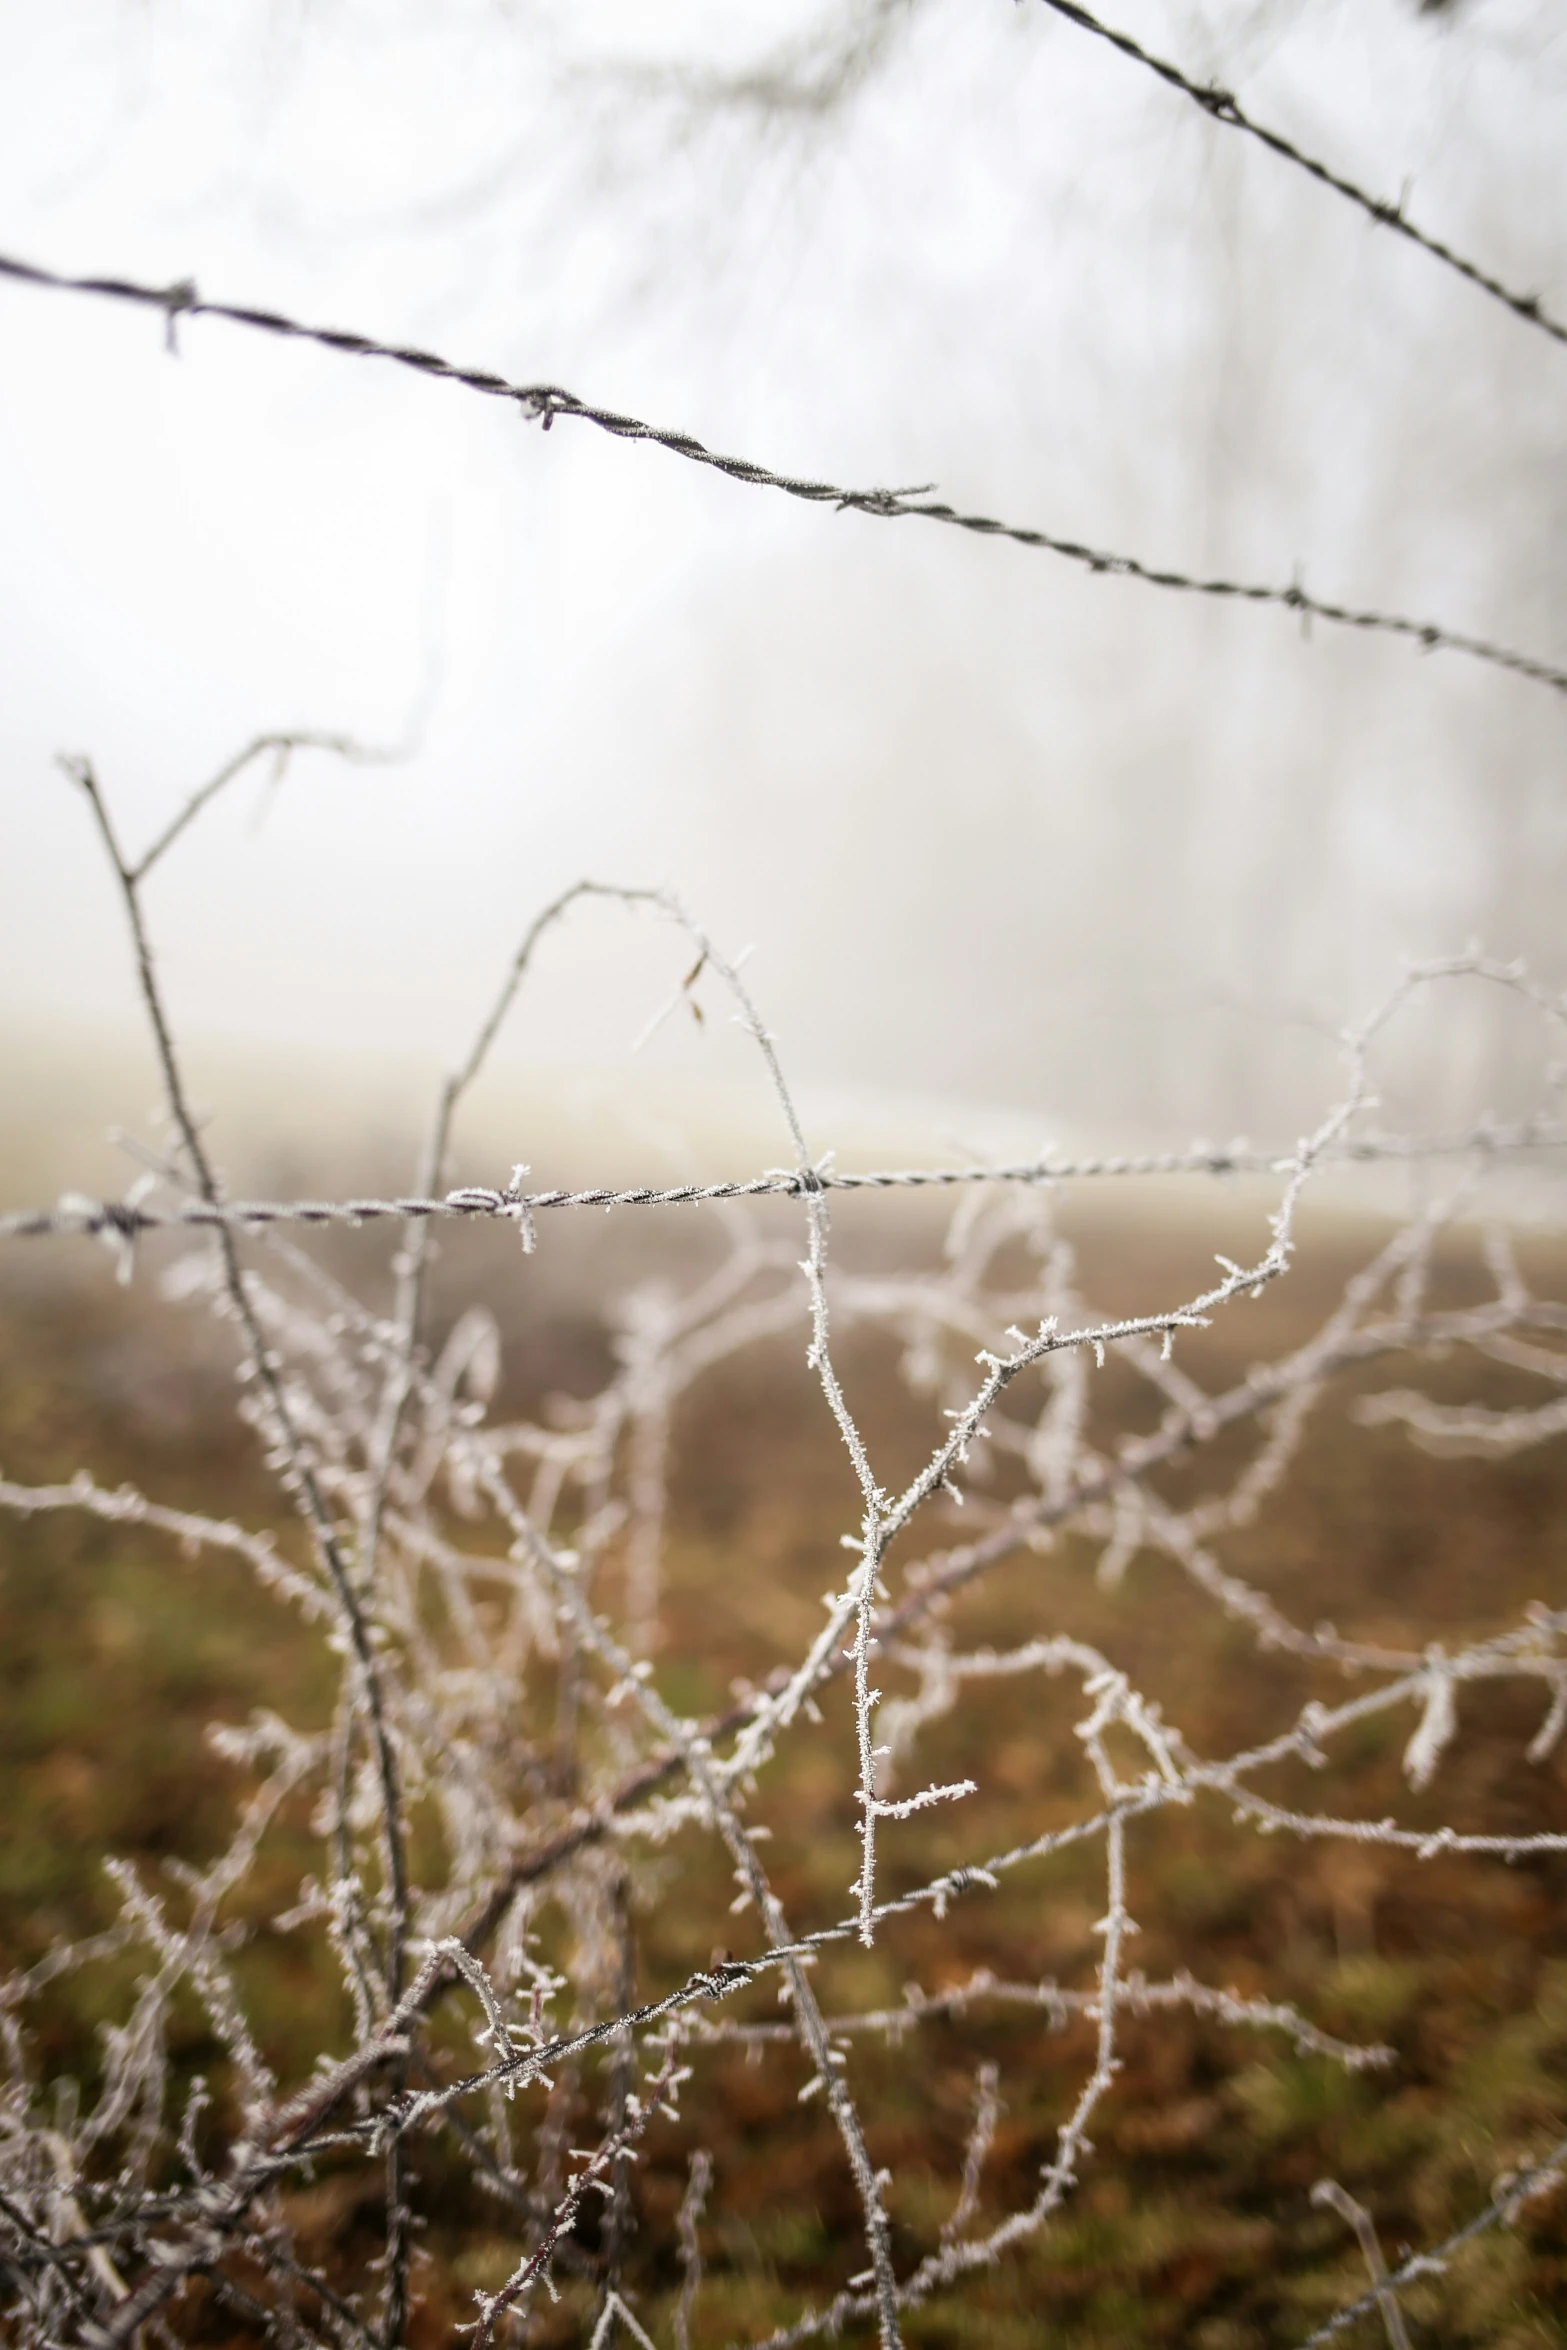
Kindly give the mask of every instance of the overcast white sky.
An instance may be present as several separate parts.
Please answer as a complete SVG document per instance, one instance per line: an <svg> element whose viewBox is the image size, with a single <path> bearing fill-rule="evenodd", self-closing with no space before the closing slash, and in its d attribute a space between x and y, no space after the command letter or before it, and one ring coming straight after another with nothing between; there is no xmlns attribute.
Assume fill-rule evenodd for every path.
<svg viewBox="0 0 1567 2350"><path fill-rule="evenodd" d="M928 527L802 508L563 423L548 435L453 389L197 320L168 357L156 317L0 285L0 988L15 1035L124 1019L126 959L82 809L51 765L57 750L90 752L133 838L254 732L301 724L419 745L390 769L304 760L272 800L248 783L173 859L154 902L178 1009L203 1033L346 1058L442 1053L465 1029L530 911L577 874L673 884L730 947L755 940L755 987L810 1085L1007 1103L1050 1124L1266 1123L1327 1067L1312 1024L1359 1007L1405 951L1487 940L1555 951L1567 711L1538 689L1259 613L1203 610ZM1443 617L1563 655L1564 355L1040 8L1004 0L929 0L859 99L816 127L702 116L603 70L632 57L743 66L822 17L812 10L469 0L238 0L221 10L154 0L0 0L0 247L67 269L122 272L401 338L647 415L774 464L862 483L936 481L950 498L1185 566L1221 565ZM1567 39L1548 0L1479 0L1440 26L1400 0L1115 0L1111 12L1464 244L1566 306ZM519 1050L604 1058L634 1032L672 965L597 925L562 953ZM1284 1013L1296 1044L1258 1046L1257 1017Z"/></svg>

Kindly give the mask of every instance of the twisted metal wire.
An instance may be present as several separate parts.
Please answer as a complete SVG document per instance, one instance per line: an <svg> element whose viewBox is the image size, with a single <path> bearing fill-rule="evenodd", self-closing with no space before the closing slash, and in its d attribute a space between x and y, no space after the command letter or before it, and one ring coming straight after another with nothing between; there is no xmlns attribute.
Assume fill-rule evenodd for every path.
<svg viewBox="0 0 1567 2350"><path fill-rule="evenodd" d="M1388 228L1558 343L1567 343L1567 325L1549 312L1537 294L1522 294L1409 219L1399 202L1378 198L1280 133L1249 116L1232 93L1216 85L1197 82L1172 61L1150 51L1129 34L1104 23L1075 0L1041 0L1044 6L1133 60L1200 107L1212 120L1243 132L1356 207L1376 226Z"/></svg>
<svg viewBox="0 0 1567 2350"><path fill-rule="evenodd" d="M388 343L360 332L310 325L279 311L205 299L190 279L163 288L115 276L75 276L0 253L0 276L34 286L113 299L157 310L164 315L171 344L179 318L204 316L357 357L380 359L512 404L548 430L558 416L584 421L619 439L642 441L749 486L775 490L798 500L888 519L917 518L1051 554L1096 574L1130 579L1175 593L1278 607L1336 626L1403 638L1427 651L1450 650L1567 695L1567 667L1437 622L1319 597L1296 578L1284 585L1186 573L1029 526L959 509L920 490L853 487L779 472L757 462L716 452L687 432L657 426L582 399L557 384L521 384L492 371L467 368L418 346Z"/></svg>
<svg viewBox="0 0 1567 2350"><path fill-rule="evenodd" d="M499 1219L526 1225L534 1212L558 1208L621 1208L687 1206L766 1197L802 1199L814 1192L941 1189L992 1184L1042 1185L1091 1178L1135 1178L1187 1174L1216 1177L1287 1172L1295 1163L1294 1153L1235 1144L1174 1151L1064 1157L1047 1154L1031 1161L938 1168L773 1170L748 1178L663 1186L597 1186L522 1191L471 1184L440 1195L331 1199L184 1201L164 1207L67 1195L57 1205L0 1212L0 1240L66 1236L106 1237L129 1244L144 1233L190 1227L258 1230L288 1224L356 1226L384 1220ZM1508 1127L1492 1123L1448 1135L1350 1137L1321 1155L1330 1161L1357 1165L1446 1157L1477 1150L1488 1154L1560 1148L1567 1140L1567 1126L1531 1119Z"/></svg>

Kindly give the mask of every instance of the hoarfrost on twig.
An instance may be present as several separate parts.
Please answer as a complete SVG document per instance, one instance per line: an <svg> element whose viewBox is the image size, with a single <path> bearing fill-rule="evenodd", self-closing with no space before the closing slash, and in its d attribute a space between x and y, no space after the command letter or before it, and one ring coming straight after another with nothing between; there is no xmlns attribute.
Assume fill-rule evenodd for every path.
<svg viewBox="0 0 1567 2350"><path fill-rule="evenodd" d="M535 2291L584 2293L592 2340L654 2338L632 2285L636 2157L659 2144L692 2072L725 2048L793 2050L800 2096L828 2122L857 2199L866 2260L845 2288L770 2335L775 2350L869 2319L891 2350L908 2311L961 2286L1052 2222L1091 2159L1093 2120L1121 2077L1127 2038L1183 2013L1369 2075L1391 2052L1335 2036L1287 2000L1131 1965L1141 1856L1196 1806L1230 1831L1501 1864L1567 1849L1550 1825L1428 1824L1443 1757L1462 1746L1471 1687L1518 1682L1543 1700L1530 1755L1547 1757L1567 1720L1567 1612L1541 1606L1463 1637L1340 1632L1239 1573L1226 1551L1284 1489L1322 1401L1353 1377L1361 1426L1493 1461L1566 1432L1567 1305L1527 1277L1499 1171L1523 1163L1561 1229L1554 1081L1524 1117L1426 1137L1374 1128L1375 1063L1414 998L1455 985L1506 990L1558 1056L1564 1006L1514 967L1471 954L1414 970L1347 1040L1344 1094L1291 1149L854 1173L814 1149L740 968L663 893L579 885L527 927L474 1039L442 1087L416 1188L404 1200L232 1203L190 1100L140 885L255 747L206 786L138 862L122 850L94 770L74 765L119 891L173 1128L132 1199L7 1218L10 1236L105 1234L122 1259L139 1237L183 1227L194 1253L173 1288L215 1312L239 1355L240 1405L296 1527L250 1527L94 1479L0 1480L0 1506L24 1518L64 1512L253 1576L322 1642L339 1682L327 1726L301 1733L269 1712L215 1734L215 1758L239 1783L234 1831L216 1860L158 1882L116 1865L117 1923L0 1985L9 2103L0 2124L0 2260L26 2350L117 2350L164 2335L199 2277L233 2314L290 2342L398 2350L418 2291L419 2147L434 2134L519 2239L472 2327L477 2350L502 2337ZM495 1184L448 1188L456 1119L553 926L594 898L669 928L690 987L727 994L772 1091L788 1164L740 1181L528 1193L521 1163ZM810 1639L768 1655L716 1718L681 1712L662 1646L664 1522L684 1398L750 1349L787 1340L802 1355L857 1496ZM583 1204L712 1209L733 1221L720 1264L631 1299L601 1394L555 1416L501 1420L501 1326L477 1303L430 1343L429 1236L440 1217L540 1231L545 1210ZM976 2066L972 2118L942 2224L900 2256L859 2048L1030 2016L1086 2037L1086 2073L1055 2124L1032 2194L996 2212L1005 2062ZM1285 1720L1242 1750L1209 1754L1116 1656L1050 1624L1062 1562L1040 1557L1065 1534L1083 1537L1125 1610L1162 1574L1308 1678ZM1272 1187L1270 1214L1201 1287L1127 1315L1099 1311L1055 1222L1054 1184L1118 1173L1249 1168ZM836 1961L1072 1856L1091 1861L1104 1883L1092 1972L1064 1982L971 1974L855 2005ZM1366 1255L1315 1332L1240 1374L1205 1378L1172 1337L1209 1327L1291 1272L1307 1192L1356 1160L1420 1166L1429 1180L1417 1213ZM276 1823L305 1813L319 1849L312 1874L271 1923L310 1942L342 1981L346 2029L305 2078L273 2079L233 1955ZM786 1915L755 1800L764 1769L847 1704L860 1861L842 1914ZM939 1724L982 1719L988 1692L1030 1676L1081 1759L1077 1808L1004 1843L988 1823L984 1775L944 1777L921 1758ZM678 1838L694 1832L721 1852L748 1950L638 1988L630 1922L636 1903L668 1900ZM380 2311L369 2321L293 2228L291 2193L325 2157L378 2170ZM97 2087L45 2096L27 2027L57 1981L136 1949L149 1969L109 2025ZM961 1207L936 1265L872 1274L834 1257L829 1208L839 1194L952 1187ZM841 1365L847 1338L889 1333L932 1434L924 1465L900 1486L882 1477ZM1364 1726L1416 1712L1403 1757L1416 1820L1285 1798L1278 1765L1331 1775ZM355 1296L300 1243L312 1224L399 1219L390 1304ZM1035 1629L1013 1647L965 1646L956 1601L1012 1562L1031 1579ZM1373 2270L1367 2301L1399 2341L1399 2290L1557 2178L1559 2147L1435 2253ZM688 2350L716 2164L696 2153L675 2224L681 2280L667 2323ZM223 2072L198 2098L173 2095L167 2039L175 1999L198 2002ZM1453 1363L1537 1383L1537 1406L1453 1400ZM1436 1265L1482 1215L1478 1288L1444 1290ZM1107 1419L1100 1363L1148 1399L1135 1436ZM557 1902L575 1933L561 1961L537 1941L539 1905ZM935 1820L966 1856L936 1870L909 1857ZM749 1198L801 1220L792 1242L743 1221ZM447 2002L473 2042L428 2027ZM1445 1357L1441 1397L1408 1382ZM753 1988L781 1993L783 2015L753 2010Z"/></svg>

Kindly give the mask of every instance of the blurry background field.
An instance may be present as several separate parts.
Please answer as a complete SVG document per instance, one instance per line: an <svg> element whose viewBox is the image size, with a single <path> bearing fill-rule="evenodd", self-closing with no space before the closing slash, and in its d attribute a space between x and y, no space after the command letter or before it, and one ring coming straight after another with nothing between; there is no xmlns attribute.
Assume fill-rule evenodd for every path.
<svg viewBox="0 0 1567 2350"><path fill-rule="evenodd" d="M1001 1107L1120 1140L1292 1131L1333 1082L1332 1031L1382 992L1400 954L1447 953L1473 937L1559 977L1566 842L1557 697L1457 659L1148 588L944 530L807 509L561 423L546 438L502 407L380 367L187 319L170 358L160 318L1 286L0 481L9 690L0 711L0 980L19 1029L100 1033L124 982L100 873L52 758L90 750L134 834L258 731L313 725L407 753L391 768L309 762L276 794L258 776L189 841L160 886L159 923L186 1014L234 1050L444 1053L532 909L579 875L671 883L729 948L757 942L756 978L801 1082L866 1096ZM1520 321L1040 4L979 0L243 0L217 14L115 0L0 5L0 250L284 309L570 390L787 470L865 485L935 483L943 498L1172 567L1305 585L1560 656L1564 570L1561 351ZM1551 0L1126 0L1110 17L1516 284L1564 305L1558 201L1567 51ZM584 931L541 1045L560 1063L603 1056L604 1014L626 1000L620 948ZM1433 1090L1502 1049L1481 1002L1419 1069Z"/></svg>

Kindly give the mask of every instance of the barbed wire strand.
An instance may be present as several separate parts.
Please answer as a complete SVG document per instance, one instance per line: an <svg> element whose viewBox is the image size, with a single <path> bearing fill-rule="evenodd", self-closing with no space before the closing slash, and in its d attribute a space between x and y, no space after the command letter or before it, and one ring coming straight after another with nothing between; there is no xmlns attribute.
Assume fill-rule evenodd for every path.
<svg viewBox="0 0 1567 2350"><path fill-rule="evenodd" d="M1130 34L1108 25L1074 0L1041 0L1045 7L1138 63L1200 107L1213 121L1241 131L1357 208L1376 226L1387 228L1558 343L1567 343L1567 325L1547 310L1539 294L1522 294L1407 218L1401 202L1378 197L1247 113L1230 90L1196 81L1172 61L1149 51Z"/></svg>
<svg viewBox="0 0 1567 2350"><path fill-rule="evenodd" d="M559 416L586 422L618 439L642 441L747 485L775 490L798 500L887 519L918 518L1055 555L1097 575L1125 578L1174 593L1276 607L1335 626L1404 639L1427 651L1448 650L1567 695L1567 667L1444 624L1317 596L1296 577L1284 585L1186 573L1028 526L957 508L918 489L857 488L777 471L753 460L721 454L686 431L664 428L594 404L555 384L521 384L492 371L467 368L418 346L389 343L356 331L310 325L280 311L205 299L188 279L163 288L116 276L76 276L0 253L0 275L33 286L131 303L159 311L171 327L182 317L207 317L357 357L378 359L508 402L548 429Z"/></svg>
<svg viewBox="0 0 1567 2350"><path fill-rule="evenodd" d="M1197 1145L1186 1151L1054 1157L1001 1165L855 1170L770 1171L754 1177L674 1185L595 1186L527 1192L472 1184L441 1195L211 1202L192 1200L164 1207L67 1194L57 1205L0 1212L0 1240L75 1235L131 1242L142 1234L188 1228L359 1225L388 1220L504 1220L524 1226L533 1212L561 1208L603 1209L705 1205L768 1197L799 1200L816 1191L949 1189L985 1185L1047 1186L1079 1180L1190 1175L1215 1178L1280 1174L1293 1163L1289 1151ZM1426 1136L1372 1136L1346 1139L1322 1155L1331 1164L1362 1166L1452 1157L1478 1151L1490 1155L1555 1150L1567 1145L1567 1125L1531 1119L1510 1126L1486 1122L1466 1131Z"/></svg>

